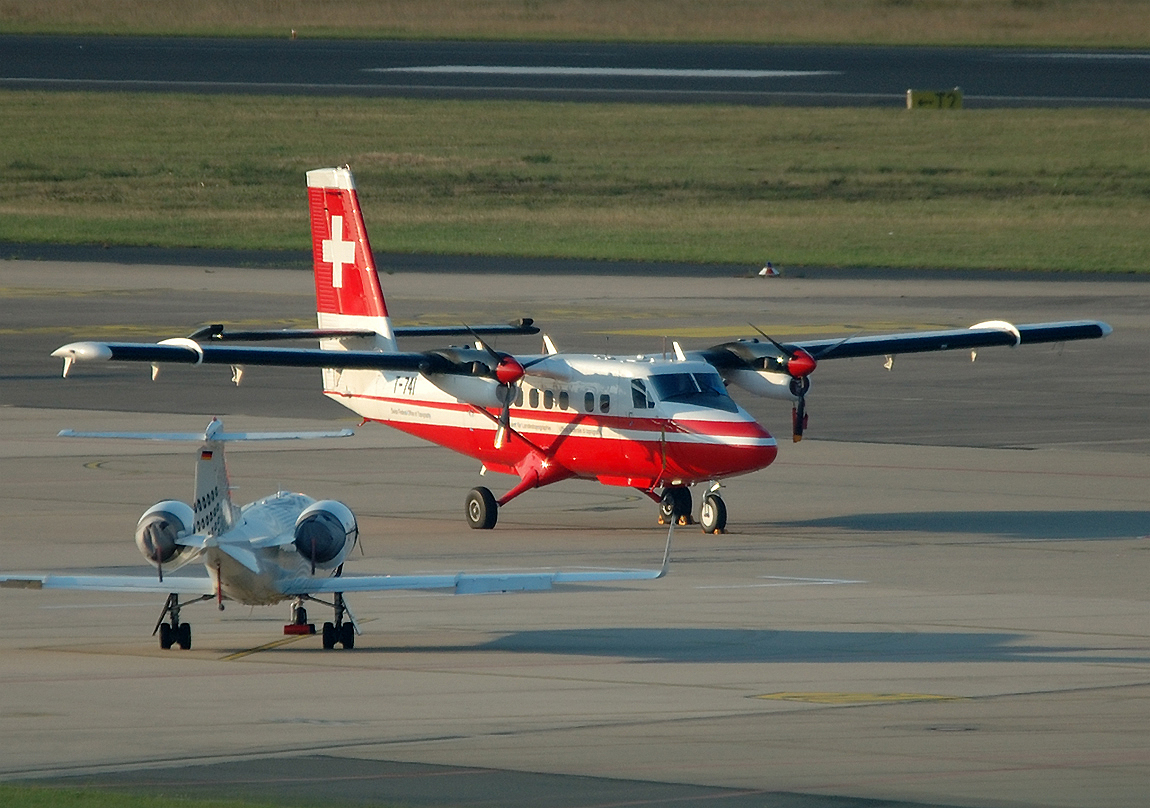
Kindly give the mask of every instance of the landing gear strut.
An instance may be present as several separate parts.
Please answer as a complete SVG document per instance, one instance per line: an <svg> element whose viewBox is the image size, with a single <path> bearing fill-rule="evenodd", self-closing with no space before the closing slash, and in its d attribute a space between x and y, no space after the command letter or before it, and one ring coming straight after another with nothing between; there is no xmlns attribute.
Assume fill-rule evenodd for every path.
<svg viewBox="0 0 1150 808"><path fill-rule="evenodd" d="M171 649L173 645L177 645L184 650L191 649L191 631L190 624L180 622L180 609L188 604L211 599L215 596L207 595L180 604L177 593L171 593L168 597L153 632L154 637L158 632L161 648L165 650ZM166 618L170 618L168 622L164 622Z"/></svg>
<svg viewBox="0 0 1150 808"><path fill-rule="evenodd" d="M345 614L350 618L342 593L337 593L334 598L335 617L334 622L325 622L323 626L322 640L324 649L329 650L334 648L337 642L341 644L344 649L353 649L356 630L354 623L350 620L344 621Z"/></svg>

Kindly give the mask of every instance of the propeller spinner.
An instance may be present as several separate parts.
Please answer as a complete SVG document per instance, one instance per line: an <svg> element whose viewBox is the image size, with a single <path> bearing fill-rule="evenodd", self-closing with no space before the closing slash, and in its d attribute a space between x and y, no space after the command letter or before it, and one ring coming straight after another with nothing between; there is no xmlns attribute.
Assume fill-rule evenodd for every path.
<svg viewBox="0 0 1150 808"><path fill-rule="evenodd" d="M805 395L811 386L809 376L817 367L816 358L803 348L789 348L783 345L752 324L748 324L757 332L778 349L784 355L776 359L778 363L791 378L790 391L798 399L792 411L793 441L797 442L801 440L808 421L808 417L805 410Z"/></svg>
<svg viewBox="0 0 1150 808"><path fill-rule="evenodd" d="M510 428L510 408L514 395L514 386L526 373L525 367L512 356L498 353L468 327L478 347L487 353L495 361L491 372L499 385L499 399L503 401L494 442L495 449L501 449L506 439L506 435Z"/></svg>

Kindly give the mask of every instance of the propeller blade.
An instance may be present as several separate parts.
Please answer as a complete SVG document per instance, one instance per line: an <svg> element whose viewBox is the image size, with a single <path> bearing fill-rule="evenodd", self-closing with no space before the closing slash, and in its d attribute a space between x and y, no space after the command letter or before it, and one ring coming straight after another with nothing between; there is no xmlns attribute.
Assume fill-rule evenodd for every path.
<svg viewBox="0 0 1150 808"><path fill-rule="evenodd" d="M749 326L772 344L789 359L794 355L785 347L752 323L747 322Z"/></svg>
<svg viewBox="0 0 1150 808"><path fill-rule="evenodd" d="M790 350L753 324L747 324L766 339L780 351L785 356L784 369L794 379L804 378L814 371L817 365L816 358L804 349L800 348Z"/></svg>
<svg viewBox="0 0 1150 808"><path fill-rule="evenodd" d="M815 360L826 358L836 350L850 340L862 333L861 331L858 331L845 337L838 342L826 347L812 355Z"/></svg>

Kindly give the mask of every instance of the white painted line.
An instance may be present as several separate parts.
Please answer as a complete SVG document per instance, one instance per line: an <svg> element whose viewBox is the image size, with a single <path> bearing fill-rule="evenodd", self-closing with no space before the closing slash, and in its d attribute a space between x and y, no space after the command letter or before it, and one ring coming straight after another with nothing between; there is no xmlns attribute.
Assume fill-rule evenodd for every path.
<svg viewBox="0 0 1150 808"><path fill-rule="evenodd" d="M698 586L694 589L735 589L789 587L794 586L814 586L837 585L864 584L868 582L863 580L810 578L783 576L759 576L759 578L771 581L771 583L718 585L712 586Z"/></svg>
<svg viewBox="0 0 1150 808"><path fill-rule="evenodd" d="M777 78L834 75L839 75L840 71L756 70L724 69L611 68L599 67L531 66L443 65L433 66L416 66L392 68L366 68L363 72L399 73L501 75L576 76L664 78Z"/></svg>
<svg viewBox="0 0 1150 808"><path fill-rule="evenodd" d="M1065 52L1056 52L1052 53L1031 53L1004 55L999 55L999 58L1015 58L1019 57L1033 59L1064 60L1104 60L1111 61L1134 60L1150 60L1150 53L1087 53Z"/></svg>

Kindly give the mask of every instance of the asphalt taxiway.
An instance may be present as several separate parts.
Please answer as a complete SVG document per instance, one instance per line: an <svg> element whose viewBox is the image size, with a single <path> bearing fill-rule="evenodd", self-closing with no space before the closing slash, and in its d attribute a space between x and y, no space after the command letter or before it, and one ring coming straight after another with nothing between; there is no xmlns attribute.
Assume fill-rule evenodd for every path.
<svg viewBox="0 0 1150 808"><path fill-rule="evenodd" d="M163 604L149 596L0 590L0 778L194 795L258 797L284 804L534 805L701 804L822 806L865 803L979 806L1139 806L1150 783L1150 450L1150 284L1141 281L889 280L720 277L655 279L619 273L511 277L403 271L383 278L392 316L401 322L481 322L533 315L563 350L660 351L665 335L693 348L741 335L748 320L777 336L965 325L986 319L1102 318L1116 329L1106 341L925 357L821 364L813 378L809 440L783 446L772 468L728 483L729 533L718 537L678 530L670 576L662 581L540 594L468 597L391 594L350 599L365 630L354 651L321 651L318 639L282 637L286 608L189 607L194 649L163 652L149 633ZM319 397L316 374L250 370L237 390L224 369L165 368L153 384L146 367L78 366L66 381L48 352L74 338L151 339L182 334L207 321L288 326L311 318L309 272L9 262L0 265L0 504L4 570L144 570L130 536L140 513L158 499L188 496L193 458L187 446L56 439L60 428L196 430L217 414L233 429L350 424L354 416ZM477 463L377 426L341 442L228 447L237 498L244 502L282 487L346 501L359 515L365 552L348 571L370 573L503 568L658 565L664 540L650 503L629 491L574 481L527 494L505 509L491 534L467 530L462 521L462 495L479 481ZM789 407L741 399L786 441ZM498 347L535 351L534 337Z"/></svg>

